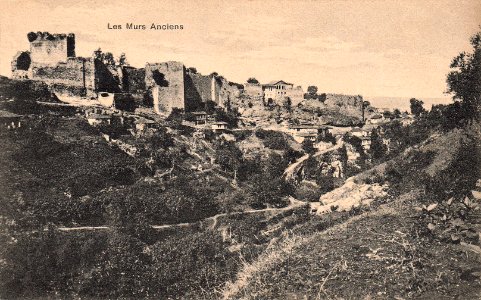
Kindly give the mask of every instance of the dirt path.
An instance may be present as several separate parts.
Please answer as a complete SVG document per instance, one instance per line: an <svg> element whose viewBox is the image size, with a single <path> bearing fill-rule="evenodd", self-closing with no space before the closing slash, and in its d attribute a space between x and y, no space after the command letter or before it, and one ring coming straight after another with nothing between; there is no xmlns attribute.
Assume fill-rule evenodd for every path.
<svg viewBox="0 0 481 300"><path fill-rule="evenodd" d="M283 176L286 179L291 179L293 178L295 173L299 170L303 162L308 159L311 155L310 154L306 154L290 165L285 169ZM336 150L340 148L344 145L344 143L341 139L337 144L327 149L319 151L313 154L312 157L317 157L323 154Z"/></svg>
<svg viewBox="0 0 481 300"><path fill-rule="evenodd" d="M288 206L281 208L267 208L259 210L250 210L238 212L228 213L224 213L218 214L214 216L206 218L197 222L187 223L183 223L160 225L152 225L151 228L158 230L173 228L183 228L193 226L198 224L198 222L206 222L213 221L209 228L214 229L218 222L219 218L237 215L259 214L267 212L280 212L295 209L307 203L290 197L290 203ZM78 231L85 231L108 230L112 229L108 226L81 226L79 227L59 227L56 229L63 232Z"/></svg>

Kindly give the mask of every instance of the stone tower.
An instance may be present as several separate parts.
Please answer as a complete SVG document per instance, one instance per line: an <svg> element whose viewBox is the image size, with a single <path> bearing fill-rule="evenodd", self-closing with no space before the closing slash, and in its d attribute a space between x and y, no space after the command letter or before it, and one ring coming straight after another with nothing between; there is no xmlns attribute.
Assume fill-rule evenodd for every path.
<svg viewBox="0 0 481 300"><path fill-rule="evenodd" d="M60 62L66 62L68 57L75 57L75 36L73 33L67 34L51 34L47 32L30 32L27 36L30 43L30 51L31 61L37 64L53 66Z"/></svg>

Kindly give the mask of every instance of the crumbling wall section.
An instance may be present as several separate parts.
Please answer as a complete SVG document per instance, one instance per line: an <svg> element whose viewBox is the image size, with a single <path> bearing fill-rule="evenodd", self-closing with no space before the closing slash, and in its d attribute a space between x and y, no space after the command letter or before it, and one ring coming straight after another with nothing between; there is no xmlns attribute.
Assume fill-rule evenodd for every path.
<svg viewBox="0 0 481 300"><path fill-rule="evenodd" d="M121 93L121 70L115 66L109 65L104 64L103 62L98 59L94 59L95 69L96 87L98 92Z"/></svg>
<svg viewBox="0 0 481 300"><path fill-rule="evenodd" d="M326 99L324 103L328 108L337 110L340 113L347 116L350 116L362 119L362 110L363 100L362 96L358 95L329 94L326 94Z"/></svg>
<svg viewBox="0 0 481 300"><path fill-rule="evenodd" d="M187 72L185 78L184 83L186 104L189 110L194 110L201 107L208 101L213 101L212 86L212 76L205 76L201 74L197 73L193 73Z"/></svg>
<svg viewBox="0 0 481 300"><path fill-rule="evenodd" d="M154 109L157 113L170 113L174 108L185 109L184 85L185 69L183 63L172 61L161 63L147 64L145 70L145 80L146 88L152 92Z"/></svg>
<svg viewBox="0 0 481 300"><path fill-rule="evenodd" d="M130 93L132 97L138 106L145 105L144 100L146 96L145 70L146 69L142 68L138 69L133 67L128 66L124 66L122 69L121 75L122 88L123 92Z"/></svg>
<svg viewBox="0 0 481 300"><path fill-rule="evenodd" d="M130 66L122 67L122 87L123 91L133 94L133 95L138 94L143 94L146 88L145 75L145 69L143 68L138 69Z"/></svg>
<svg viewBox="0 0 481 300"><path fill-rule="evenodd" d="M32 79L42 81L48 84L52 91L62 94L65 94L75 96L94 96L96 91L95 80L95 64L93 58L84 58L76 57L74 58L68 58L66 62L59 63L53 66L36 63L32 63L31 71Z"/></svg>
<svg viewBox="0 0 481 300"><path fill-rule="evenodd" d="M298 86L291 89L286 90L286 97L289 97L291 100L291 106L296 106L301 102L304 100L304 92L300 86Z"/></svg>
<svg viewBox="0 0 481 300"><path fill-rule="evenodd" d="M30 52L26 51L19 51L13 58L11 64L12 78L17 79L27 79L31 77L29 70L30 69L31 61Z"/></svg>
<svg viewBox="0 0 481 300"><path fill-rule="evenodd" d="M251 99L262 100L263 98L264 93L261 85L259 84L255 84L247 83L245 84L244 85L244 89L243 93L247 96L251 98Z"/></svg>
<svg viewBox="0 0 481 300"><path fill-rule="evenodd" d="M235 99L239 98L241 93L239 89L235 84L231 83L221 76L219 76L214 78L212 85L213 100L218 106L222 107L226 107L229 103Z"/></svg>

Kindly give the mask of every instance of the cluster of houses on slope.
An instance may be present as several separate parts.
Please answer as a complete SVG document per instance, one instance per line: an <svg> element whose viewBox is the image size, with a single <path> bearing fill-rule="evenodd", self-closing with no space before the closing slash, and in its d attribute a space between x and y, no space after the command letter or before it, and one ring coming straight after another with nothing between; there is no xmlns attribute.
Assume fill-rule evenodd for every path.
<svg viewBox="0 0 481 300"><path fill-rule="evenodd" d="M332 135L336 140L346 134L360 139L363 148L366 152L371 149L372 134L375 129L382 136L383 133L380 124L367 124L362 127L340 127L324 125L302 124L288 126L288 133L290 133L296 141L300 143L307 139L314 142L320 138L324 138L329 135ZM386 138L381 138L383 143L389 148L390 140Z"/></svg>
<svg viewBox="0 0 481 300"><path fill-rule="evenodd" d="M202 111L197 111L192 113L192 114L194 118L193 122L196 128L201 129L209 129L214 131L214 132L226 130L227 128L228 123L223 121L217 121L215 115L206 113L208 112ZM190 125L188 121L184 123Z"/></svg>

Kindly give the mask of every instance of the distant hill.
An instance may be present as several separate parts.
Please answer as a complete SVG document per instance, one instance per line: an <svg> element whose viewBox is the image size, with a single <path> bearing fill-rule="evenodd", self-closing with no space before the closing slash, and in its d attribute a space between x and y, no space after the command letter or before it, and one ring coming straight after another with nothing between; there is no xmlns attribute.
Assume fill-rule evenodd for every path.
<svg viewBox="0 0 481 300"><path fill-rule="evenodd" d="M405 111L405 110L409 111L410 107L409 101L411 97L369 97L367 96L363 99L370 102L373 107L384 108L392 110L396 108L400 109L401 111ZM451 97L441 98L431 98L413 97L424 101L424 107L429 110L433 104L447 104L452 103Z"/></svg>

